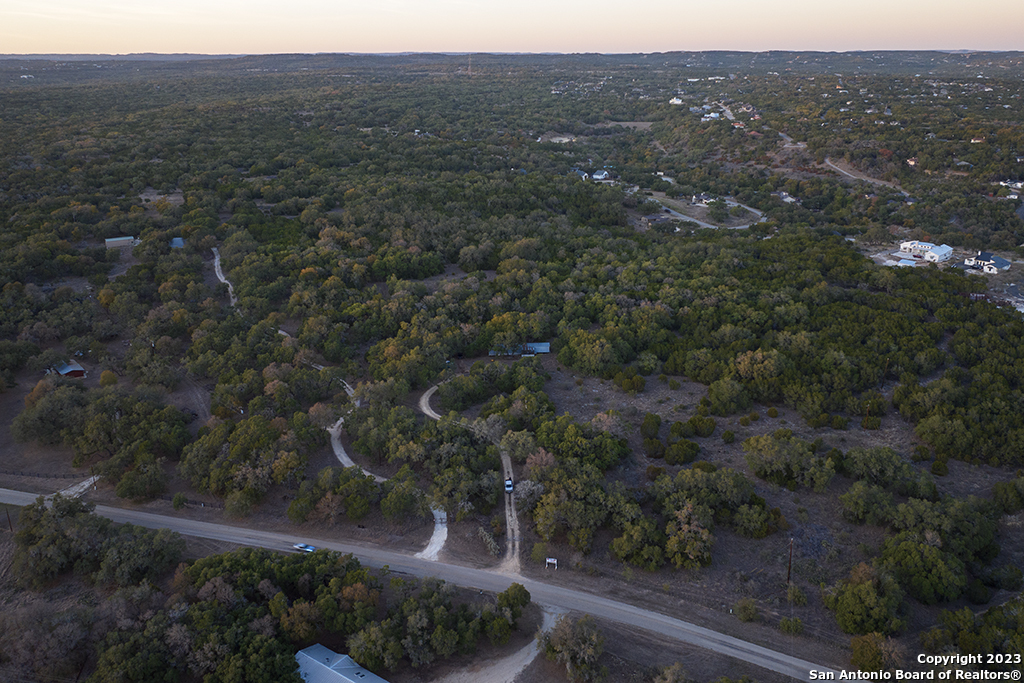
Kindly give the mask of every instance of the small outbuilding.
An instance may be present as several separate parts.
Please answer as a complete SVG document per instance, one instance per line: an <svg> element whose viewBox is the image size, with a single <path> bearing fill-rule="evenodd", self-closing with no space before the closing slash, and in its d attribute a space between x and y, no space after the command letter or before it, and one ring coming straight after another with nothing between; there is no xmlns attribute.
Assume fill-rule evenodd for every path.
<svg viewBox="0 0 1024 683"><path fill-rule="evenodd" d="M183 249L185 245L184 239L180 237L173 237L170 242L170 247L173 249Z"/></svg>
<svg viewBox="0 0 1024 683"><path fill-rule="evenodd" d="M108 249L131 247L135 246L139 242L132 236L120 236L122 237L106 238L105 241L105 247Z"/></svg>
<svg viewBox="0 0 1024 683"><path fill-rule="evenodd" d="M341 655L320 644L315 644L298 652L295 656L299 666L299 676L308 683L389 683L385 680L359 665L349 655Z"/></svg>
<svg viewBox="0 0 1024 683"><path fill-rule="evenodd" d="M50 368L46 374L56 374L62 377L77 378L84 378L88 375L86 371L80 364L73 360L61 363Z"/></svg>

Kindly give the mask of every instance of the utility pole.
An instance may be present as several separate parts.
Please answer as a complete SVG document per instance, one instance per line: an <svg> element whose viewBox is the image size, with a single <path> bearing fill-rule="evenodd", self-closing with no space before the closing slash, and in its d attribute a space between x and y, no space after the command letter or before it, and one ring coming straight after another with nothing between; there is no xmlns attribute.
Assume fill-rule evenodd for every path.
<svg viewBox="0 0 1024 683"><path fill-rule="evenodd" d="M13 535L13 526L12 524L9 512L9 508L5 507L5 512L6 512L10 530Z"/></svg>

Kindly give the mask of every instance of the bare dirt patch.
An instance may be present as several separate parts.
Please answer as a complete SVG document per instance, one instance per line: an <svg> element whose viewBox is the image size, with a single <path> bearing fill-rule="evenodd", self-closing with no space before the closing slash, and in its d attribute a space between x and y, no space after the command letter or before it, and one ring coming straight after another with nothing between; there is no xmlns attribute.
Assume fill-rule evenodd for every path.
<svg viewBox="0 0 1024 683"><path fill-rule="evenodd" d="M155 207L156 203L162 201L166 202L169 206L182 206L184 203L183 191L179 190L169 193L162 193L152 187L148 187L138 196L146 208L146 214L150 217L155 218L161 214Z"/></svg>
<svg viewBox="0 0 1024 683"><path fill-rule="evenodd" d="M693 204L688 201L683 201L667 198L663 192L654 192L652 196L666 206L684 215L699 221L724 228L730 228L744 226L757 221L759 217L746 209L741 216L734 216L730 213L726 220L720 221L711 218L709 207L702 204Z"/></svg>
<svg viewBox="0 0 1024 683"><path fill-rule="evenodd" d="M653 124L652 122L630 121L609 121L597 124L597 127L610 127L619 126L635 130L650 130Z"/></svg>
<svg viewBox="0 0 1024 683"><path fill-rule="evenodd" d="M443 273L435 276L417 281L426 287L428 291L432 293L438 291L445 283L461 280L469 275L455 264L447 264Z"/></svg>
<svg viewBox="0 0 1024 683"><path fill-rule="evenodd" d="M118 249L119 253L119 259L117 263L111 270L108 275L108 280L112 281L121 275L125 274L131 267L138 264L138 259L134 257L132 247L122 247Z"/></svg>

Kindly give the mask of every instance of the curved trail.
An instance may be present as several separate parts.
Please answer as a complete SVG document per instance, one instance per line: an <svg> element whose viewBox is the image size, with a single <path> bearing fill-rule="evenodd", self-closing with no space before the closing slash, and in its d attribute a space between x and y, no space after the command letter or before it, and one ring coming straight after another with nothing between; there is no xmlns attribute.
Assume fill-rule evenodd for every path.
<svg viewBox="0 0 1024 683"><path fill-rule="evenodd" d="M463 671L455 672L439 679L435 679L434 683L512 683L521 671L533 661L540 652L536 638L518 651L501 659L473 667ZM560 615L566 612L554 608L542 607L543 613L543 620L540 629L546 632L552 628Z"/></svg>
<svg viewBox="0 0 1024 683"><path fill-rule="evenodd" d="M887 187L898 191L905 196L909 196L909 193L904 190L894 183L870 177L858 172L849 171L835 164L830 157L825 157L825 164L845 177Z"/></svg>
<svg viewBox="0 0 1024 683"><path fill-rule="evenodd" d="M421 577L432 576L461 586L494 592L505 591L513 581L524 586L537 604L590 614L596 617L656 632L665 637L717 652L802 681L810 681L810 671L831 673L835 681L839 678L830 668L714 631L671 616L594 594L553 585L520 576L511 577L498 572L438 562L431 562L378 547L309 537L305 542L331 550L352 554L368 567L379 568L387 565L390 571ZM289 534L186 519L134 510L97 505L94 512L118 523L130 523L153 529L166 528L186 535L285 552L291 551L295 536ZM24 506L36 501L38 494L0 489L0 502ZM681 604L671 605L667 601L662 608L673 612L686 608Z"/></svg>
<svg viewBox="0 0 1024 683"><path fill-rule="evenodd" d="M497 570L505 574L517 575L520 570L520 528L515 506L514 494L505 494L506 538L506 551L505 558L499 566ZM438 385L434 385L425 391L418 403L420 410L428 417L438 421L441 417L430 405L430 398L438 390ZM513 474L511 459L507 452L500 444L500 439L496 437L492 440L498 448L502 463L503 479L513 479ZM487 437L479 428L463 419L463 426L482 437Z"/></svg>
<svg viewBox="0 0 1024 683"><path fill-rule="evenodd" d="M414 557L431 561L437 561L439 554L443 547L447 539L448 530L447 523L447 513L442 509L431 506L431 510L434 520L434 530L425 549L415 554Z"/></svg>
<svg viewBox="0 0 1024 683"><path fill-rule="evenodd" d="M232 284L225 277L221 267L221 259L219 251L215 246L212 250L214 254L214 268L216 276L220 282L227 285L228 289L230 304L234 308L237 303L237 299L234 293Z"/></svg>
<svg viewBox="0 0 1024 683"><path fill-rule="evenodd" d="M380 482L388 481L386 478L366 470L352 461L351 457L346 452L340 440L340 433L343 427L344 418L340 418L337 422L326 430L330 435L332 448L336 457L344 467L355 467L366 474L373 477L375 481Z"/></svg>
<svg viewBox="0 0 1024 683"><path fill-rule="evenodd" d="M429 388L421 397L419 401L419 409L428 417L435 420L441 420L441 415L434 411L430 405L429 401L431 396L438 390L438 384Z"/></svg>
<svg viewBox="0 0 1024 683"><path fill-rule="evenodd" d="M417 558L436 561L440 552L443 548L447 538L447 516L445 511L431 507L434 520L434 530L425 549L416 555ZM339 462L345 467L356 467L379 483L386 482L386 478L371 472L357 465L346 452L340 440L340 435L344 422L343 416L333 425L325 429L330 435L332 449ZM237 300L234 293L232 284L227 280L222 271L219 250L214 246L214 270L219 281L227 285L231 306L236 306ZM354 396L354 390L346 380L341 380L348 397ZM287 331L279 328L278 333L286 338L290 336ZM314 369L323 370L323 366L314 365ZM358 406L360 401L356 400L354 405ZM440 419L439 414L433 419Z"/></svg>
<svg viewBox="0 0 1024 683"><path fill-rule="evenodd" d="M436 561L446 541L448 532L446 511L432 507L431 509L434 520L434 529L426 547L414 556L415 557L432 561ZM376 482L381 483L386 482L387 478L371 472L356 464L347 453L340 439L340 434L344 424L343 416L333 426L326 428L331 438L331 445L336 457L344 467L356 467L366 474L373 477ZM347 394L352 397L355 392L346 381L342 380ZM356 401L357 408L360 402Z"/></svg>

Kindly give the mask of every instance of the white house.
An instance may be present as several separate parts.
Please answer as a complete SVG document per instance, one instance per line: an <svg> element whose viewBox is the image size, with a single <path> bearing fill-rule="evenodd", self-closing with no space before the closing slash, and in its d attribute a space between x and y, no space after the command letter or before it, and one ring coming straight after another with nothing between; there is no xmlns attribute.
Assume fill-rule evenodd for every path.
<svg viewBox="0 0 1024 683"><path fill-rule="evenodd" d="M995 274L1002 270L1009 270L1011 263L1007 260L987 252L979 252L977 256L970 257L964 260L965 265L972 267L976 269L980 268L986 273L991 274Z"/></svg>
<svg viewBox="0 0 1024 683"><path fill-rule="evenodd" d="M347 655L341 655L320 644L315 644L300 651L296 655L301 678L308 683L388 683L385 680L362 667Z"/></svg>
<svg viewBox="0 0 1024 683"><path fill-rule="evenodd" d="M944 244L938 246L928 242L914 240L901 243L899 255L903 256L935 263L943 262L951 258L953 254L953 248Z"/></svg>

